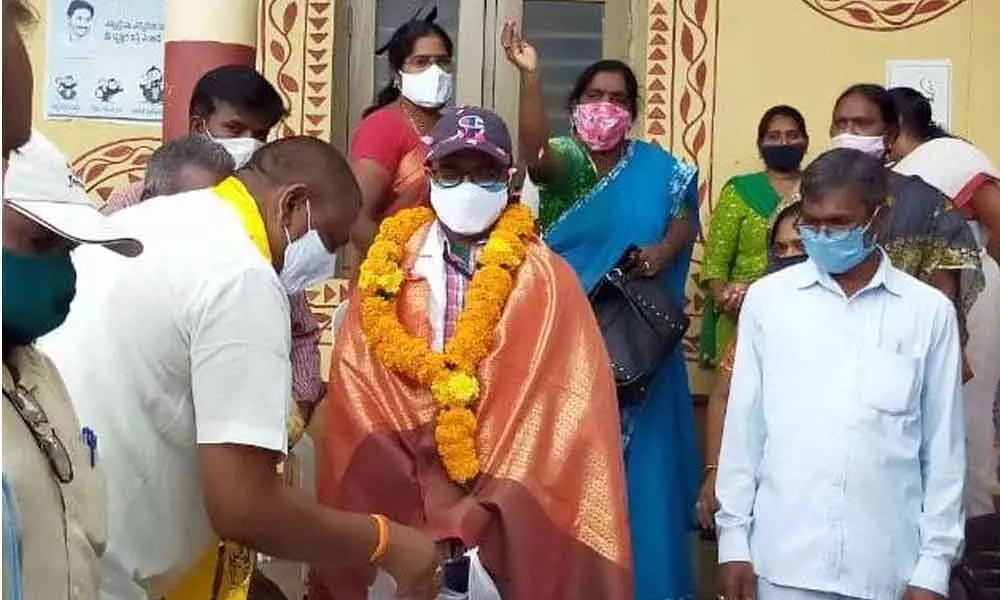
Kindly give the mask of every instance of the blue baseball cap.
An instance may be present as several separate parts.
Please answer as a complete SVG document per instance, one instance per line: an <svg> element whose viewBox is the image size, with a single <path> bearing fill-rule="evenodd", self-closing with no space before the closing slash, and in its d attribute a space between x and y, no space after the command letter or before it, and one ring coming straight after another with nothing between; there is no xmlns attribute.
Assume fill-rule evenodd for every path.
<svg viewBox="0 0 1000 600"><path fill-rule="evenodd" d="M512 143L508 128L501 117L495 113L484 108L472 106L461 106L446 109L431 132L429 146L428 162L434 161L464 150L473 150L487 154L508 166L513 163Z"/></svg>

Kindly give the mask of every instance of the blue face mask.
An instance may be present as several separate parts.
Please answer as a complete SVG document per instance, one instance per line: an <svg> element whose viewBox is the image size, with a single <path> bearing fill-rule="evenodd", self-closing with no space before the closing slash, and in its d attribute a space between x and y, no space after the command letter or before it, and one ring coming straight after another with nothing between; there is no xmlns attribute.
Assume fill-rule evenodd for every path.
<svg viewBox="0 0 1000 600"><path fill-rule="evenodd" d="M871 221L867 225L854 227L850 229L832 232L828 229L824 231L819 231L810 227L801 227L800 232L802 243L809 258L823 271L832 275L839 275L850 271L863 262L874 252L876 246L867 234Z"/></svg>

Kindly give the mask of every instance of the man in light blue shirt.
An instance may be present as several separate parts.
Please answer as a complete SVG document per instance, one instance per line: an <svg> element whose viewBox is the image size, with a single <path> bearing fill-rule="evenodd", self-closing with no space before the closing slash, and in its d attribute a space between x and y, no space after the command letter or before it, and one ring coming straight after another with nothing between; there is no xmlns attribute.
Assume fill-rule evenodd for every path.
<svg viewBox="0 0 1000 600"><path fill-rule="evenodd" d="M725 600L819 599L930 600L947 595L949 574L963 538L962 496L965 467L959 336L954 306L943 294L895 268L872 240L884 217L888 185L881 162L854 150L840 149L823 154L803 173L800 233L810 260L765 278L750 288L741 313L734 371L717 477L719 553Z"/></svg>

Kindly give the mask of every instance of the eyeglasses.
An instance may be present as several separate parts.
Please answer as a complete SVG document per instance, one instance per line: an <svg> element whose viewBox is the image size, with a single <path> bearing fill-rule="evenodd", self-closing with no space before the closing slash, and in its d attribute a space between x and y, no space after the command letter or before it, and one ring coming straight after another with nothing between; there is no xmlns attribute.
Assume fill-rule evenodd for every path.
<svg viewBox="0 0 1000 600"><path fill-rule="evenodd" d="M418 72L421 72L429 68L433 65L436 65L446 72L451 72L454 66L452 58L447 56L434 56L416 55L408 58L404 61L404 65Z"/></svg>
<svg viewBox="0 0 1000 600"><path fill-rule="evenodd" d="M430 171L430 178L438 186L444 188L453 188L467 181L479 186L489 191L500 191L507 185L507 169L488 169L480 170L470 173L460 172L448 169L438 169Z"/></svg>
<svg viewBox="0 0 1000 600"><path fill-rule="evenodd" d="M34 398L30 392L18 383L12 395L5 389L3 393L12 404L33 435L38 446L46 456L52 470L61 483L66 484L72 482L74 475L72 461L66 448L51 424L44 409Z"/></svg>
<svg viewBox="0 0 1000 600"><path fill-rule="evenodd" d="M804 216L799 216L794 225L800 235L807 235L814 236L824 233L829 238L840 239L850 234L853 230L857 228L858 224L839 224L833 225L813 222L805 220ZM875 210L871 218L865 223L861 225L862 233L867 233L881 210L881 206Z"/></svg>
<svg viewBox="0 0 1000 600"><path fill-rule="evenodd" d="M830 238L840 238L849 234L856 226L852 225L846 226L839 226L821 225L807 224L799 222L794 226L800 235L808 235L817 236L823 233Z"/></svg>

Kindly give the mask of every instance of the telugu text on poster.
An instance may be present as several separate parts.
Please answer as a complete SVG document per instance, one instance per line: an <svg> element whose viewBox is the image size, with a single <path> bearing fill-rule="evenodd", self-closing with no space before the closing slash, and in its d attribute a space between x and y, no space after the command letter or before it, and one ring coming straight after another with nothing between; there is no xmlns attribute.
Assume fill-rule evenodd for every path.
<svg viewBox="0 0 1000 600"><path fill-rule="evenodd" d="M164 22L164 0L49 0L47 22L46 118L80 118L125 121L159 122L162 118L164 90L163 74Z"/></svg>

